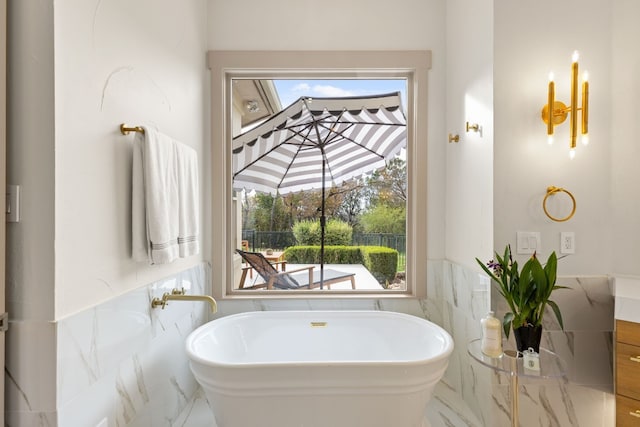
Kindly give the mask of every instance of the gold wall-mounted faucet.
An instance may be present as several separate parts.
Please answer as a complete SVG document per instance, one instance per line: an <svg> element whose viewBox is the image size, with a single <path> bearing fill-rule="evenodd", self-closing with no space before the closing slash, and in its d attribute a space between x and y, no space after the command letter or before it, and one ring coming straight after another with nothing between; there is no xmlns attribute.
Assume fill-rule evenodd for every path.
<svg viewBox="0 0 640 427"><path fill-rule="evenodd" d="M217 311L217 304L214 298L210 296L206 295L186 295L183 288L182 290L177 289L173 289L171 293L167 292L163 294L162 298L154 298L151 303L152 308L156 308L161 307L163 310L167 304L169 300L181 301L203 301L209 303L211 308L211 312L214 313Z"/></svg>

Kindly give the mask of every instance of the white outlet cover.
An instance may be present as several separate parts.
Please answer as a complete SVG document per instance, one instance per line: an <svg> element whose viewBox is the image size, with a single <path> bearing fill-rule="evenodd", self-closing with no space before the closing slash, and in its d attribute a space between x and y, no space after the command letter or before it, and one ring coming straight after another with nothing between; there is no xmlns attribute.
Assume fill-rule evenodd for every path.
<svg viewBox="0 0 640 427"><path fill-rule="evenodd" d="M575 232L560 232L560 254L575 254Z"/></svg>

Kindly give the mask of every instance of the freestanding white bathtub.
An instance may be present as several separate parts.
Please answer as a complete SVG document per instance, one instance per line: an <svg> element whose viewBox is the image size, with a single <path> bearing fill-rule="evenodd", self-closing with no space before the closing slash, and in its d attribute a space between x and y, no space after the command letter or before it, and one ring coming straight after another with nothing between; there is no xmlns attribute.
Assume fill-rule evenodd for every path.
<svg viewBox="0 0 640 427"><path fill-rule="evenodd" d="M444 374L454 344L450 335L440 327L426 320L406 314L378 311L273 311L244 313L220 318L201 326L189 335L186 345L192 371L205 392L219 427L414 427L427 426L424 413L434 387Z"/></svg>

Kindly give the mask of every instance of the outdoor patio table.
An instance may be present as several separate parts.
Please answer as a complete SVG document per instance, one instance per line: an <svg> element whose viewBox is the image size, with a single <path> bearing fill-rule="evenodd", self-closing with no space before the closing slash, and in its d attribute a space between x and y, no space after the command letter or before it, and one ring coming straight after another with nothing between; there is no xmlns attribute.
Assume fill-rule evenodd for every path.
<svg viewBox="0 0 640 427"><path fill-rule="evenodd" d="M283 257L284 252L282 251L274 251L270 254L269 254L265 251L261 251L261 253L264 257L266 259L271 262L276 262L283 261L282 266L282 271L285 271L286 263L286 262Z"/></svg>

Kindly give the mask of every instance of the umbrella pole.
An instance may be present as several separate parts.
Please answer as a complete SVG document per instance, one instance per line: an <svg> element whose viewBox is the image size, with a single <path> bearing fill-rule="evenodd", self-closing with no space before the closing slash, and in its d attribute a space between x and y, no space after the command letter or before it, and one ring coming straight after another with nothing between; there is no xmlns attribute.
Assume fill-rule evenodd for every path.
<svg viewBox="0 0 640 427"><path fill-rule="evenodd" d="M321 233L320 263L320 289L323 290L324 276L324 251L325 229L326 224L325 209L325 174L326 160L324 156L324 150L322 150L322 156L323 160L322 167L322 179L321 202L321 215L320 219Z"/></svg>

